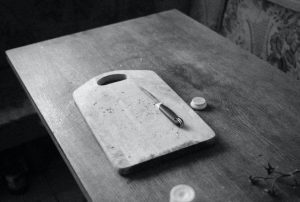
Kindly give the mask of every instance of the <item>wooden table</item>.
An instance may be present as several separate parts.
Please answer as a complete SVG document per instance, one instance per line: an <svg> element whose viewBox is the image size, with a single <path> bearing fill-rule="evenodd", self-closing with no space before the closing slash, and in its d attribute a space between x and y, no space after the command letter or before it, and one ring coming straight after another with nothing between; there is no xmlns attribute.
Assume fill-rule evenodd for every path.
<svg viewBox="0 0 300 202"><path fill-rule="evenodd" d="M8 58L49 131L53 139L85 195L91 201L168 201L170 188L178 184L187 184L195 188L197 201L273 201L272 197L262 191L264 187L250 185L248 175L263 175L267 172L262 167L269 162L285 171L300 167L300 88L299 81L293 81L274 67L236 46L226 39L186 16L175 10L161 13L66 36L7 51ZM90 78L105 72L118 69L148 69L156 71L187 103L195 96L204 96L209 104L208 110L197 112L215 131L218 138L214 146L157 165L126 177L120 176L111 166L74 103L71 93ZM300 200L296 193L284 187L280 195L281 199Z"/></svg>

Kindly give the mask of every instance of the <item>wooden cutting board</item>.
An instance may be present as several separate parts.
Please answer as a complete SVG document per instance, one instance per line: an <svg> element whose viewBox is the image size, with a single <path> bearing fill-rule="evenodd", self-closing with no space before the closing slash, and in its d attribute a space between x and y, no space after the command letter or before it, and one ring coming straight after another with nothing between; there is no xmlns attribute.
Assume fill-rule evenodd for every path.
<svg viewBox="0 0 300 202"><path fill-rule="evenodd" d="M122 71L115 71L102 74L90 80L74 91L73 96L77 106L102 148L113 165L122 175L130 172L140 165L161 157L168 157L170 153L184 151L195 146L200 146L200 143L209 142L216 136L213 130L169 87L155 72L146 70L126 70ZM143 87L154 95L163 103L170 108L179 116L183 119L185 124L183 128L177 127L155 107L153 102L139 87Z"/></svg>

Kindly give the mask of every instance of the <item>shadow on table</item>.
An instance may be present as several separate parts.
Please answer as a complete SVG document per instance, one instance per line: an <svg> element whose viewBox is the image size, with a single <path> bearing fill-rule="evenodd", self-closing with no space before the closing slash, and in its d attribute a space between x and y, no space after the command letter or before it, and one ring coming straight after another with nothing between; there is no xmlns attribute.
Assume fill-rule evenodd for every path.
<svg viewBox="0 0 300 202"><path fill-rule="evenodd" d="M199 161L209 158L211 158L216 155L225 151L225 147L221 143L220 139L216 137L214 140L189 147L172 153L143 163L138 166L132 168L129 173L119 173L123 176L131 180L145 179L159 174L165 172L169 172L173 170L177 169L181 167L187 167L197 163Z"/></svg>

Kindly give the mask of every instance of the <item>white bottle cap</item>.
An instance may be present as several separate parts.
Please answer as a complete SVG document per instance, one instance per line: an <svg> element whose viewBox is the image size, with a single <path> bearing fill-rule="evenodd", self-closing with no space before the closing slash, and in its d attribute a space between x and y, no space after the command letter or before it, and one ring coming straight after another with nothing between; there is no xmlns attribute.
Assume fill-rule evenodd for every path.
<svg viewBox="0 0 300 202"><path fill-rule="evenodd" d="M180 184L173 187L170 192L170 202L191 202L193 201L195 197L195 193L194 189L190 186L184 184Z"/></svg>
<svg viewBox="0 0 300 202"><path fill-rule="evenodd" d="M205 107L206 109L207 104L206 100L204 99L206 98L200 97L194 97L191 102L190 105L193 109L200 110L204 109Z"/></svg>

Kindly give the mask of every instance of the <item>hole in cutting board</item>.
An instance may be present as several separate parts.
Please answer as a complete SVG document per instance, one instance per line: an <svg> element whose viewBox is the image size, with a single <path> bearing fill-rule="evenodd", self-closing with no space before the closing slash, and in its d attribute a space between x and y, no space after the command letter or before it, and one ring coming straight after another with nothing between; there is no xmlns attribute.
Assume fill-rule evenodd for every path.
<svg viewBox="0 0 300 202"><path fill-rule="evenodd" d="M126 75L124 74L111 74L113 75L109 75L102 78L98 80L97 84L100 85L106 85L117 82L127 79Z"/></svg>

